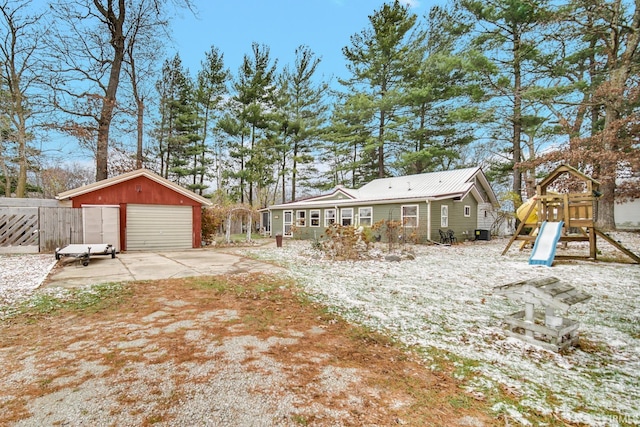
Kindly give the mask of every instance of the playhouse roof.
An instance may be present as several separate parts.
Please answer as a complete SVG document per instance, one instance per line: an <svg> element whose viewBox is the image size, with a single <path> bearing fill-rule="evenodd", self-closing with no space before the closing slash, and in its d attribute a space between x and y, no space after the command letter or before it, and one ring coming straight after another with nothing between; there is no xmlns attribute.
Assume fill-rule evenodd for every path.
<svg viewBox="0 0 640 427"><path fill-rule="evenodd" d="M538 187L544 190L552 183L563 174L567 173L587 183L590 190L594 190L598 188L600 184L598 181L574 168L566 164L562 164L549 173L545 178L538 183Z"/></svg>

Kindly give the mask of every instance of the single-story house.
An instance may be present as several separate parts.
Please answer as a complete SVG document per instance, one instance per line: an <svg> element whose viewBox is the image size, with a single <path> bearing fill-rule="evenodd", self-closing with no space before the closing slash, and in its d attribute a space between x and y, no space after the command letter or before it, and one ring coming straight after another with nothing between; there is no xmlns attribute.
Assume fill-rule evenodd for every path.
<svg viewBox="0 0 640 427"><path fill-rule="evenodd" d="M271 234L305 239L320 238L326 228L335 223L345 226L370 227L380 221L389 220L401 222L404 234L419 242L440 240L439 230L453 230L458 240L475 239L476 230L481 230L483 238L487 236L495 217L493 212L498 206L497 198L481 168L474 167L455 170L377 179L358 189L337 187L330 193L294 202L269 206L263 213L261 226Z"/></svg>
<svg viewBox="0 0 640 427"><path fill-rule="evenodd" d="M55 198L61 201L70 201L72 208L83 208L84 243L110 243L118 250L145 250L197 248L201 246L201 233L202 207L212 205L211 201L184 188L146 169L140 169L61 193Z"/></svg>
<svg viewBox="0 0 640 427"><path fill-rule="evenodd" d="M614 212L616 228L620 230L640 230L640 199L634 199L621 201L617 199L614 205ZM636 187L640 187L640 178L634 178L620 179L616 181L618 185L626 184L630 183Z"/></svg>

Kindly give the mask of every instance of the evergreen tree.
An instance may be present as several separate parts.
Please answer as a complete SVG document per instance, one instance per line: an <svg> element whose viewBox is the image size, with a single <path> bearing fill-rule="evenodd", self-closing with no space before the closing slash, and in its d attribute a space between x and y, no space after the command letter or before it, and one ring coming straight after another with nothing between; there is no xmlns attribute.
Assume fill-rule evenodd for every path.
<svg viewBox="0 0 640 427"><path fill-rule="evenodd" d="M371 121L375 112L370 98L365 94L355 94L349 96L345 96L334 106L329 125L325 131L323 137L326 142L322 148L321 161L330 168L323 176L322 181L314 186L321 189L327 190L339 185L356 188L377 177L371 174L371 168L364 167L370 163L365 156L366 152L362 147L371 146L374 138L366 124Z"/></svg>
<svg viewBox="0 0 640 427"><path fill-rule="evenodd" d="M197 86L196 97L200 119L202 124L201 131L201 156L199 160L201 171L198 182L193 184L198 186L200 193L204 185L205 172L213 163L213 173L216 183L216 187L220 188L222 182L221 169L222 156L220 144L215 138L215 132L209 132L215 127L215 123L221 113L223 105L223 99L227 92L226 84L230 73L225 69L223 56L216 47L212 46L209 52L206 52L202 67L197 76ZM211 152L214 160L208 160L207 152ZM214 140L208 145L209 138Z"/></svg>
<svg viewBox="0 0 640 427"><path fill-rule="evenodd" d="M471 19L473 40L468 55L471 59L478 77L482 80L491 98L486 107L495 110L494 122L497 126L492 134L493 141L505 140L508 144L502 151L506 153L512 170L512 188L517 208L522 202L522 159L523 119L527 112L526 92L534 86L538 77L535 72L535 63L540 54L539 47L543 41L543 27L549 19L548 0L461 0L460 4Z"/></svg>
<svg viewBox="0 0 640 427"><path fill-rule="evenodd" d="M353 77L340 82L358 99L359 94L367 95L374 113L371 119L366 125L373 139L367 141L368 145L362 148L365 152L363 158L368 159L376 177L385 177L388 171L390 152L390 145L398 144L401 138L400 128L403 124L403 118L400 112L405 107L403 93L404 87L409 80L414 77L416 70L422 59L424 33L416 27L417 16L409 12L408 8L396 0L391 4L385 4L369 18L371 26L351 37L351 45L342 49L347 62L347 67Z"/></svg>
<svg viewBox="0 0 640 427"><path fill-rule="evenodd" d="M226 113L216 122L216 129L220 136L220 144L225 152L228 160L221 172L221 182L227 183L224 187L228 196L232 201L237 202L244 203L245 189L245 184L247 177L245 166L247 160L249 156L249 150L247 146L247 142L249 134L249 129L246 122L243 121L240 113L241 109L237 102L230 100L225 107Z"/></svg>
<svg viewBox="0 0 640 427"><path fill-rule="evenodd" d="M307 46L301 46L296 49L295 67L292 71L286 67L280 78L278 95L279 109L277 129L281 137L278 146L281 154L282 198L284 204L286 197L286 174L290 171L291 182L290 201L295 200L298 180L300 176L302 165L308 165L315 160L314 153L318 136L328 108L324 100L324 94L328 88L326 83L321 83L314 85L313 78L320 61ZM302 174L303 179L309 178ZM289 164L291 169L286 169Z"/></svg>
<svg viewBox="0 0 640 427"><path fill-rule="evenodd" d="M405 101L409 107L408 116L408 128L405 134L405 140L409 143L399 155L396 167L406 174L414 174L449 169L460 161L461 153L474 139L471 122L478 119L477 109L470 106L469 100L477 100L482 93L469 79L464 69L463 58L455 53L455 46L461 32L460 19L456 11L451 11L435 6L430 11L427 24L426 49L425 59L417 70L415 76L407 82Z"/></svg>
<svg viewBox="0 0 640 427"><path fill-rule="evenodd" d="M201 125L197 113L193 83L183 68L180 57L177 53L171 61L165 61L162 72L162 77L156 85L160 98L160 119L155 134L157 140L161 174L166 178L172 177L181 183L186 184L184 177L192 176L191 183L186 186L197 191L199 187L196 181L198 176L203 172L203 168L199 163L203 152L200 129Z"/></svg>
<svg viewBox="0 0 640 427"><path fill-rule="evenodd" d="M272 167L274 162L274 150L270 148L265 133L269 126L275 106L275 83L276 61L271 64L270 49L266 46L253 43L252 48L253 56L245 55L236 80L233 86L235 93L233 100L237 107L235 120L239 123L238 129L248 128L248 142L241 138L241 145L234 155L240 157L241 169L236 173L241 181L241 203L245 203L245 189L249 206L253 204L255 188L268 185L273 179L266 180L266 171ZM245 183L249 185L246 190ZM248 146L244 146L245 141Z"/></svg>

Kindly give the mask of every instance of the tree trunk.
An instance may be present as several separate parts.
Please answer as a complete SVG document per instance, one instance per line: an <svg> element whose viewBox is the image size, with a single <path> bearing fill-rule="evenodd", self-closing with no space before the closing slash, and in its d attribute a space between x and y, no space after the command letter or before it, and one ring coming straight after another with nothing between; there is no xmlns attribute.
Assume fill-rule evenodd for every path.
<svg viewBox="0 0 640 427"><path fill-rule="evenodd" d="M384 110L381 110L380 113L379 127L378 144L379 144L378 149L378 157L377 161L378 165L378 178L385 178L384 156L385 158L384 151L384 142L385 120L385 114Z"/></svg>
<svg viewBox="0 0 640 427"><path fill-rule="evenodd" d="M299 148L297 137L294 141L293 160L292 168L291 183L291 201L296 201L296 188L297 166L297 160Z"/></svg>
<svg viewBox="0 0 640 427"><path fill-rule="evenodd" d="M111 32L111 45L114 50L111 65L108 83L104 99L103 98L98 125L98 129L96 157L96 182L108 178L108 158L109 136L110 127L116 102L116 95L120 79L120 75L125 54L125 36L123 30L124 18L126 15L126 0L118 0L118 10L119 14L116 16L110 0L108 10L99 4L98 0L94 0L94 4L105 18L109 24L109 28Z"/></svg>
<svg viewBox="0 0 640 427"><path fill-rule="evenodd" d="M521 147L522 119L522 82L520 57L521 53L520 38L519 30L514 24L513 28L514 40L513 52L514 68L514 98L513 123L513 140L512 138L514 168L513 169L513 192L516 197L514 201L516 210L522 203L522 173L518 164L522 160Z"/></svg>
<svg viewBox="0 0 640 427"><path fill-rule="evenodd" d="M2 158L2 153L0 150L0 171L1 169L4 176L5 186L5 197L11 197L11 177L8 169L3 157Z"/></svg>
<svg viewBox="0 0 640 427"><path fill-rule="evenodd" d="M635 9L624 52L619 57L617 49L609 52L607 64L611 70L609 80L604 88L606 102L605 111L605 120L603 132L604 144L603 149L607 152L617 151L618 121L622 114L626 86L632 74L633 65L637 60L637 53L640 42L640 0L635 0ZM601 185L600 189L603 194L598 204L597 222L599 227L605 230L616 230L614 210L617 172L617 162L606 159L599 165L603 175L599 178ZM615 4L616 17L622 15L622 7L619 0ZM612 40L619 34L612 32ZM617 19L613 28L618 28Z"/></svg>
<svg viewBox="0 0 640 427"><path fill-rule="evenodd" d="M20 95L20 103L17 107L18 123L18 130L17 134L18 144L18 152L19 170L16 191L16 197L21 198L26 197L27 172L28 168L27 147L27 134L24 114L24 110L22 107L22 98Z"/></svg>
<svg viewBox="0 0 640 427"><path fill-rule="evenodd" d="M143 144L144 122L144 99L140 98L141 99L137 99L137 141L136 164L136 168L140 170L143 166Z"/></svg>

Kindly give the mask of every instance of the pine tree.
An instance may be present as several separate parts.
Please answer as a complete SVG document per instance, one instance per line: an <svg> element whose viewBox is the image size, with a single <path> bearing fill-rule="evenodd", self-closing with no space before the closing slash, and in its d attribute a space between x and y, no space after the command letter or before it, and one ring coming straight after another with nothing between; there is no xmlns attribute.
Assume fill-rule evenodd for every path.
<svg viewBox="0 0 640 427"><path fill-rule="evenodd" d="M456 12L435 7L430 10L427 23L426 54L414 77L407 82L405 101L409 107L407 114L408 128L405 134L405 140L412 145L403 148L405 152L399 153L396 167L406 174L414 174L448 169L459 163L463 149L474 140L473 128L469 123L478 119L477 109L470 103L480 95L464 68L464 60L455 50L455 44L459 42L460 18Z"/></svg>
<svg viewBox="0 0 640 427"><path fill-rule="evenodd" d="M315 160L314 153L317 141L328 107L324 100L324 95L328 88L327 83L314 84L313 79L320 61L307 46L301 46L296 49L295 65L293 70L286 68L279 79L277 129L279 136L278 147L281 154L282 198L284 204L286 197L286 191L285 187L287 172L290 171L291 182L290 201L295 200L298 180L302 171L300 166L309 164ZM309 178L302 174L303 179Z"/></svg>
<svg viewBox="0 0 640 427"><path fill-rule="evenodd" d="M271 114L275 107L275 74L277 61L271 63L270 50L267 46L252 43L252 56L245 55L236 80L233 85L235 93L233 100L236 114L234 118L238 124L237 129L248 129L248 140L244 141L244 133L239 133L242 137L240 146L235 155L240 158L241 169L235 175L240 178L241 196L241 203L244 203L245 191L249 205L253 205L255 188L269 184L265 179L265 170L271 168L274 161L272 157L274 153L269 147L265 132L269 127L272 119ZM246 190L245 183L249 185Z"/></svg>
<svg viewBox="0 0 640 427"><path fill-rule="evenodd" d="M533 71L536 58L540 55L539 46L542 41L542 29L549 17L548 0L461 0L460 3L464 11L469 15L473 38L468 54L478 76L483 82L491 99L486 108L495 110L495 127L491 137L494 141L504 139L509 145L502 151L507 154L512 172L512 190L514 194L516 209L522 202L522 167L520 163L523 159L522 145L523 133L523 119L527 112L526 93L528 89L534 86L537 77Z"/></svg>
<svg viewBox="0 0 640 427"><path fill-rule="evenodd" d="M209 130L215 128L215 123L222 111L224 96L228 93L226 85L230 73L224 68L224 56L216 47L212 46L209 52L206 52L202 67L197 76L197 85L196 98L198 106L200 119L202 123L201 132L201 155L199 162L201 170L198 181L192 184L198 185L199 191L203 189L206 171L213 164L213 175L216 181L216 187L220 189L222 178L222 156L220 144L215 138L215 133ZM208 160L207 152L213 153L213 160ZM208 144L209 139L214 140Z"/></svg>
<svg viewBox="0 0 640 427"><path fill-rule="evenodd" d="M347 61L347 67L353 77L340 82L353 94L362 94L367 96L374 112L371 119L366 125L373 139L367 141L368 145L362 148L365 152L363 156L371 162L370 166L376 177L384 177L388 173L390 146L400 141L400 128L403 124L403 118L400 112L404 106L403 92L405 83L412 78L422 58L422 45L424 34L416 26L417 16L409 12L408 8L396 0L391 4L386 4L369 17L370 27L351 37L351 46L343 47L343 53Z"/></svg>
<svg viewBox="0 0 640 427"><path fill-rule="evenodd" d="M155 134L158 144L158 152L161 162L160 167L162 175L166 178L171 177L195 190L202 189L197 182L197 177L204 171L199 162L204 152L201 142L201 124L197 112L193 83L189 77L187 71L183 69L180 57L177 53L171 61L165 61L162 72L162 78L158 82L156 86L160 96L160 119ZM187 184L185 180L187 176L192 177L191 182Z"/></svg>

